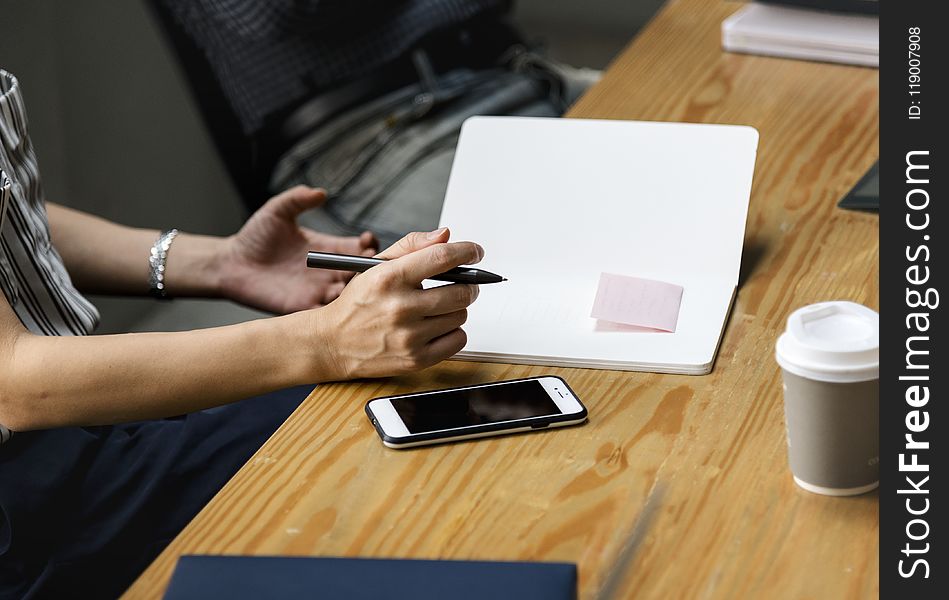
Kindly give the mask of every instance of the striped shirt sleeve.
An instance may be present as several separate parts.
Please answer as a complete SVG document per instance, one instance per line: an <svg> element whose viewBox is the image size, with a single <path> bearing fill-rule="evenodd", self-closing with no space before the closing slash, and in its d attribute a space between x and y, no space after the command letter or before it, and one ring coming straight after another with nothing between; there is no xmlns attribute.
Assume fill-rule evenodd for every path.
<svg viewBox="0 0 949 600"><path fill-rule="evenodd" d="M4 172L0 168L0 231L3 226L11 185L10 181ZM11 435L10 431L0 423L0 444L5 443ZM4 259L0 256L0 269L4 269ZM3 249L0 249L1 254Z"/></svg>
<svg viewBox="0 0 949 600"><path fill-rule="evenodd" d="M0 229L3 229L3 219L7 212L7 198L10 194L10 181L5 173L0 168ZM0 423L0 445L10 438L10 430L3 426L3 423ZM3 269L3 259L0 257L0 269Z"/></svg>
<svg viewBox="0 0 949 600"><path fill-rule="evenodd" d="M0 170L0 229L2 229L4 223L7 204L8 204L8 197L11 191L11 182L1 168Z"/></svg>
<svg viewBox="0 0 949 600"><path fill-rule="evenodd" d="M6 254L5 249L5 245L0 241L0 294L4 294L12 305L14 295L16 291L12 286L12 276L9 263L10 259ZM2 233L6 218L8 208L12 203L12 182L4 170L0 166L0 239L2 239Z"/></svg>
<svg viewBox="0 0 949 600"><path fill-rule="evenodd" d="M12 74L0 69L0 292L24 327L36 335L58 336L85 335L92 332L98 320L98 311L73 285L61 257L52 245L38 163L29 135L27 114L18 81ZM11 431L0 425L0 445L10 439Z"/></svg>

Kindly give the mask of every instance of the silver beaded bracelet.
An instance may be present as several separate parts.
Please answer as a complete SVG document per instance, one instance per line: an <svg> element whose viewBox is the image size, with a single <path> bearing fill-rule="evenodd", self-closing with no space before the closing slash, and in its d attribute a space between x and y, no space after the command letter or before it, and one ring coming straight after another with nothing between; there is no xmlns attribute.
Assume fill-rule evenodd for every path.
<svg viewBox="0 0 949 600"><path fill-rule="evenodd" d="M160 299L168 299L164 283L167 257L168 251L173 241L179 232L177 229L171 229L162 232L151 249L149 257L149 263L150 271L149 276L150 294L154 297Z"/></svg>

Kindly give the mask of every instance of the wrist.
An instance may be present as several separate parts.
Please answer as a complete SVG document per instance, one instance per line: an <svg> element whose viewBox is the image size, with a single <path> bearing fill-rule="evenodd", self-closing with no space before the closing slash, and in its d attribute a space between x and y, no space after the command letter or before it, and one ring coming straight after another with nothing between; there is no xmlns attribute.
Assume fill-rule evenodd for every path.
<svg viewBox="0 0 949 600"><path fill-rule="evenodd" d="M168 251L164 276L164 284L169 296L219 297L223 295L222 273L225 261L226 243L225 238L184 233L180 233L175 239L173 246Z"/></svg>
<svg viewBox="0 0 949 600"><path fill-rule="evenodd" d="M333 329L328 320L325 308L302 311L279 317L266 319L277 326L277 333L283 353L284 366L296 384L319 383L344 380L349 378L336 353L336 345L332 333ZM294 350L289 353L285 352L288 347Z"/></svg>

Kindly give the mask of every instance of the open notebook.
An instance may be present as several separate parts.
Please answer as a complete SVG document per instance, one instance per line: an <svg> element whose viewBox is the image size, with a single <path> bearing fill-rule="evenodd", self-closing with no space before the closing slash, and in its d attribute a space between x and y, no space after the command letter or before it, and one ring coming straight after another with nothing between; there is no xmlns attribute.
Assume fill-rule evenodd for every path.
<svg viewBox="0 0 949 600"><path fill-rule="evenodd" d="M497 362L697 374L710 371L737 284L758 136L753 128L740 126L513 117L475 117L465 122L455 157L440 223L451 228L453 240L475 240L484 246L487 256L479 266L509 278L507 282L481 286L481 295L469 311L467 345L457 358ZM682 286L681 301L674 332L605 326L591 315L602 273L648 279Z"/></svg>

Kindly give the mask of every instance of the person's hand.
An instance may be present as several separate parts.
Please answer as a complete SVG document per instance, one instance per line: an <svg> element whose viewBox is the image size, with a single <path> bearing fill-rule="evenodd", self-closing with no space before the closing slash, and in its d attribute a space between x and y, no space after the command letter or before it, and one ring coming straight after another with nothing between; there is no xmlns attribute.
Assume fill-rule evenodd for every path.
<svg viewBox="0 0 949 600"><path fill-rule="evenodd" d="M390 260L357 276L349 283L335 302L319 310L308 311L322 335L315 336L320 343L312 346L313 359L329 365L329 377L335 380L396 375L424 368L454 355L466 345L467 337L461 327L467 319L467 308L478 296L478 286L465 284L452 284L422 290L421 281L460 265L473 264L481 260L485 251L473 242L447 243L450 233L444 228L428 233L411 233L377 256Z"/></svg>
<svg viewBox="0 0 949 600"><path fill-rule="evenodd" d="M226 239L220 260L222 294L226 297L252 307L276 313L287 313L328 304L338 297L353 273L306 268L306 254L308 250L370 256L376 252L377 241L371 232L363 232L360 236L342 237L318 233L298 225L296 219L302 211L322 205L326 198L325 191L304 186L296 186L272 198L254 213L238 233Z"/></svg>

